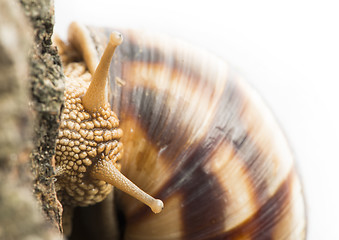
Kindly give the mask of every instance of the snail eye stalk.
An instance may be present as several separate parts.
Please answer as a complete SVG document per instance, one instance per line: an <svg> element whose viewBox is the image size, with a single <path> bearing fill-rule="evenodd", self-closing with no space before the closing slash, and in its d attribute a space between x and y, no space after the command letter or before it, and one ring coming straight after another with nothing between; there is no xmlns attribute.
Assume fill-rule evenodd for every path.
<svg viewBox="0 0 339 240"><path fill-rule="evenodd" d="M122 43L123 39L121 34L117 32L113 32L110 36L110 38L106 48L104 52L92 78L91 83L85 94L82 98L82 102L85 109L89 112L94 112L105 105L107 102L106 89L107 79L109 71L111 60L115 51L116 47Z"/></svg>

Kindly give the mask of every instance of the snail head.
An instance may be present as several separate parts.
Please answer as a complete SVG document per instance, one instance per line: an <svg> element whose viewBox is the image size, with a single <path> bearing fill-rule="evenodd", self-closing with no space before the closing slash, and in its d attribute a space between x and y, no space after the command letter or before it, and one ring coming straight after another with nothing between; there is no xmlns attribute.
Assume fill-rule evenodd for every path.
<svg viewBox="0 0 339 240"><path fill-rule="evenodd" d="M70 88L65 91L65 107L62 114L62 120L60 125L56 148L55 162L56 166L57 184L58 195L62 202L73 205L87 206L101 201L112 191L112 185L129 194L149 206L153 212L157 213L161 211L163 207L162 201L154 198L144 192L128 179L120 172L120 166L119 162L122 158L123 152L123 145L120 141L123 135L122 131L119 127L119 120L116 114L112 111L107 99L106 89L107 81L111 59L117 46L121 44L123 40L121 33L113 32L110 36L107 46L87 88L76 87Z"/></svg>

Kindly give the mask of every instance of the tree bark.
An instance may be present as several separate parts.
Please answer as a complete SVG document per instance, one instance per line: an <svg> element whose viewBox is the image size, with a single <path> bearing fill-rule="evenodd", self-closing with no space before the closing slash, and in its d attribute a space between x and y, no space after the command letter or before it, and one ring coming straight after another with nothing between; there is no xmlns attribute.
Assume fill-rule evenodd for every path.
<svg viewBox="0 0 339 240"><path fill-rule="evenodd" d="M52 164L52 159L55 153L55 142L59 125L61 109L63 102L64 83L63 82L64 77L61 68L61 63L56 48L51 46L52 42L51 37L53 33L54 19L54 8L53 1L47 0L20 0L26 15L30 21L33 27L34 45L30 61L30 79L32 95L32 110L35 116L34 120L33 149L31 157L32 163L32 169L34 180L34 193L43 209L55 226L61 230L61 223L62 209L60 204L57 199L53 180L54 170Z"/></svg>
<svg viewBox="0 0 339 240"><path fill-rule="evenodd" d="M60 239L61 221L62 208L56 197L53 179L54 172L52 162L63 99L63 75L61 69L61 63L55 48L51 46L51 38L54 22L54 11L53 2L48 0L23 0L19 2L11 0L0 0L0 123L0 239L10 240L15 239Z"/></svg>

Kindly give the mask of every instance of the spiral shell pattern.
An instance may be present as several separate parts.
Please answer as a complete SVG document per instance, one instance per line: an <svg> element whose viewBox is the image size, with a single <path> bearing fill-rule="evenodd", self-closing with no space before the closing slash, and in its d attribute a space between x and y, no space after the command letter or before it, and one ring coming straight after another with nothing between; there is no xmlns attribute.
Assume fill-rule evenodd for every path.
<svg viewBox="0 0 339 240"><path fill-rule="evenodd" d="M124 221L123 239L185 239L189 240L220 239L305 239L306 220L304 202L301 185L295 168L293 156L285 138L276 121L257 93L232 71L227 63L205 51L193 47L178 40L131 30L123 30L124 42L117 50L111 63L110 84L111 106L120 119L120 126L125 134L122 140L124 147L124 156L121 162L121 172L149 194L164 201L165 207L162 213L155 215L143 204L127 195L119 193L117 197L118 205L122 209ZM92 43L88 48L95 46L95 51L99 57L111 30L103 28L95 28L87 27L85 31Z"/></svg>

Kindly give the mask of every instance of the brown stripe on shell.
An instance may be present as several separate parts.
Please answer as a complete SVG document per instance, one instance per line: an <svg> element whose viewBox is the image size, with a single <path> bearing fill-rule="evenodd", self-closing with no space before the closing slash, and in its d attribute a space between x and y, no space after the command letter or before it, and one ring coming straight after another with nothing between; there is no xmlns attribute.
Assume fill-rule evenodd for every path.
<svg viewBox="0 0 339 240"><path fill-rule="evenodd" d="M283 213L280 214L279 222L275 226L273 233L275 239L306 239L306 220L305 203L303 198L303 194L302 187L295 171L291 170L293 171L290 173L294 175L290 185L289 193L290 197L283 210Z"/></svg>
<svg viewBox="0 0 339 240"><path fill-rule="evenodd" d="M144 128L140 125L140 121L132 116L129 115L124 117L124 121L122 121L120 126L128 132L125 132L125 136L122 140L125 148L124 156L122 164L122 171L134 182L138 182L140 188L148 192L153 196L173 175L173 165L166 161L162 152L165 148L162 150L148 138L147 133ZM125 211L125 215L128 216L134 215L136 210L144 205L132 198L125 197L124 204L130 206ZM150 210L146 208L146 213ZM136 219L135 215L133 219Z"/></svg>
<svg viewBox="0 0 339 240"><path fill-rule="evenodd" d="M256 197L255 188L251 185L253 185L251 177L248 175L246 166L243 163L241 159L237 156L233 145L225 141L223 141L215 150L215 152L209 161L205 165L203 170L217 178L227 196L227 211L224 212L225 216L225 220L224 223L220 222L220 232L225 232L239 225L251 216L255 214L259 207Z"/></svg>
<svg viewBox="0 0 339 240"><path fill-rule="evenodd" d="M210 72L208 67L204 70L204 64L209 65L224 65L223 67L227 69L228 67L226 63L218 58L201 49L196 48L193 46L174 38L172 39L160 34L150 34L146 31L127 30L125 29L120 31L125 37L124 42L117 50L114 60L115 63L132 62L139 62L153 64L165 64L173 70L179 71L187 76L192 75L196 79L202 79L206 80L206 72L212 80L211 83L215 83L214 81L217 77L218 72ZM104 35L109 37L111 30L106 29ZM209 63L210 58L213 58L214 62L213 63ZM219 66L213 66L217 69Z"/></svg>
<svg viewBox="0 0 339 240"><path fill-rule="evenodd" d="M289 239L303 239L305 235L304 229L297 228L295 229L291 228L290 223L286 222L282 223L288 225L284 236L276 236L275 233L276 229L282 228L281 223L285 215L293 206L294 197L300 198L300 189L296 196L292 195L290 189L299 182L296 178L295 171L292 170L278 188L274 194L258 211L258 212L242 224L231 230L225 233L222 233L213 239L215 240L234 239L246 239L249 235L251 240ZM304 222L293 221L296 225L303 226Z"/></svg>
<svg viewBox="0 0 339 240"><path fill-rule="evenodd" d="M249 86L239 82L240 84L239 89L244 97L242 111L239 120L242 123L239 125L246 127L247 136L246 140L241 142L240 146L238 148L241 155L252 153L251 149L256 148L256 154L259 159L255 161L262 164L261 166L252 168L258 172L254 175L258 178L255 183L266 185L267 192L267 196L261 195L264 198L260 199L265 202L267 197L272 195L286 177L293 167L293 157L289 147L286 143L286 139L282 132L277 130L279 127L272 115L264 105L259 97ZM250 161L248 165L253 165ZM261 179L264 183L259 183Z"/></svg>
<svg viewBox="0 0 339 240"><path fill-rule="evenodd" d="M166 205L164 212L156 216L152 215L146 207L142 205L138 210L128 217L128 225L138 225L147 219L159 219L164 214L168 213L172 209L167 204L167 199L177 198L181 199L180 203L174 207L180 210L181 217L175 221L181 222L181 235L185 236L189 239L193 239L200 238L202 231L206 236L204 237L210 237L223 227L219 223L224 221L226 206L226 197L220 183L213 174L209 174L202 168L203 162L213 156L213 149L208 146L202 146L204 142L193 144L183 151L179 150L182 146L180 142L169 144L167 149L163 151L164 160L173 161L173 166L180 161L180 167L172 176L168 182L161 186L155 196L164 200ZM156 143L149 140L149 146ZM169 155L175 156L175 158L169 158ZM174 154L179 151L179 156ZM170 173L173 169L169 168Z"/></svg>

